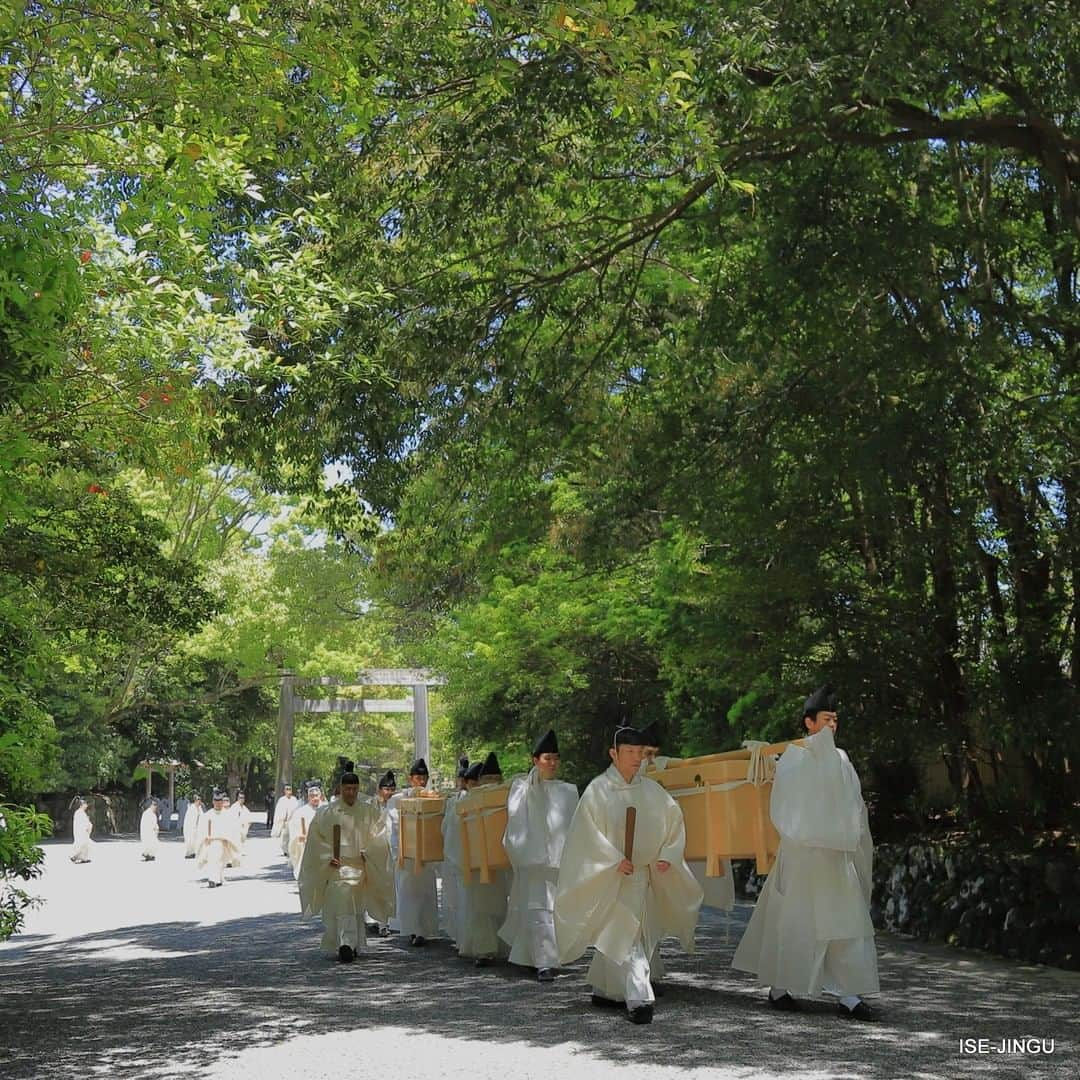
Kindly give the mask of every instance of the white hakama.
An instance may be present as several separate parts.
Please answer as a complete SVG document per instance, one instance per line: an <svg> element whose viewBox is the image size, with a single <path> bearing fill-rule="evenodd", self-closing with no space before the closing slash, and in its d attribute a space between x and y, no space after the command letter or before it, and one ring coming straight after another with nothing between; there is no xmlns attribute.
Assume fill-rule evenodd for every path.
<svg viewBox="0 0 1080 1080"><path fill-rule="evenodd" d="M480 883L478 871L471 874L471 880L462 882L459 907L457 949L459 957L482 959L506 958L509 954L509 946L499 937L499 931L506 919L510 882L509 873L504 870L492 870L490 883Z"/></svg>
<svg viewBox="0 0 1080 1080"><path fill-rule="evenodd" d="M816 997L823 992L842 998L877 993L879 986L873 926L868 912L871 888L872 844L859 779L846 754L836 747L831 727L806 738L805 747L791 744L777 763L769 813L781 837L779 852L731 966L755 974L761 984L799 996Z"/></svg>

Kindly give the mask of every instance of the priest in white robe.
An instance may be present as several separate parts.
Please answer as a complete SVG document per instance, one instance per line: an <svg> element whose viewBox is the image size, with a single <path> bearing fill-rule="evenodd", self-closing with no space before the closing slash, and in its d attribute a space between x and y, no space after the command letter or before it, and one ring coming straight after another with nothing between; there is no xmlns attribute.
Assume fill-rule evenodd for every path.
<svg viewBox="0 0 1080 1080"><path fill-rule="evenodd" d="M340 797L319 809L311 822L304 848L298 882L303 913L310 916L321 915L325 929L321 944L328 952L336 952L341 962L353 962L358 950L366 945L365 910L381 921L388 920L393 911L394 895L387 822L375 799L359 797L359 778L349 761L340 780Z"/></svg>
<svg viewBox="0 0 1080 1080"><path fill-rule="evenodd" d="M189 801L182 824L186 859L195 859L197 854L196 847L198 836L198 826L201 818L205 812L202 801L200 796L196 795Z"/></svg>
<svg viewBox="0 0 1080 1080"><path fill-rule="evenodd" d="M461 870L462 856L459 821L456 809L457 803L468 791L466 776L471 765L467 756L461 756L458 761L457 780L457 791L447 797L445 810L441 826L444 858L442 862L441 889L443 927L448 937L456 943L459 933L461 891L464 887Z"/></svg>
<svg viewBox="0 0 1080 1080"><path fill-rule="evenodd" d="M559 963L553 912L559 869L568 830L579 800L576 786L557 779L560 759L557 737L550 729L532 748L532 768L527 776L515 778L511 783L507 801L507 823L503 844L513 867L507 918L499 932L501 938L510 944L510 963L535 968L539 982L553 982Z"/></svg>
<svg viewBox="0 0 1080 1080"><path fill-rule="evenodd" d="M91 861L91 851L93 844L91 838L93 824L88 813L88 802L84 797L79 796L73 801L76 807L73 816L73 849L69 860L77 864L85 864Z"/></svg>
<svg viewBox="0 0 1080 1080"><path fill-rule="evenodd" d="M280 839L282 855L288 855L288 820L293 811L299 807L299 800L293 795L293 789L291 785L284 785L283 794L278 800L274 810L273 823L271 835Z"/></svg>
<svg viewBox="0 0 1080 1080"><path fill-rule="evenodd" d="M245 844L254 816L246 803L246 794L242 791L237 791L236 800L231 807L231 811L238 819L240 829L241 849Z"/></svg>
<svg viewBox="0 0 1080 1080"><path fill-rule="evenodd" d="M208 887L215 888L222 886L225 866L239 866L241 855L240 828L238 818L225 806L228 800L225 791L215 790L213 794L212 809L201 816L198 824L196 838L197 867L205 871Z"/></svg>
<svg viewBox="0 0 1080 1080"><path fill-rule="evenodd" d="M504 869L491 869L489 883L480 882L478 873L470 873L468 880L463 880L459 895L457 951L460 957L473 960L476 967L484 967L499 959L506 959L510 952L507 942L501 938L499 932L506 919L510 886L510 874ZM476 787L501 784L503 780L499 763L494 753L489 753L485 761L471 766L466 775L467 783L475 783Z"/></svg>
<svg viewBox="0 0 1080 1080"><path fill-rule="evenodd" d="M686 952L694 952L693 937L703 893L684 861L685 827L681 809L660 785L640 775L643 742L636 728L618 727L609 753L613 765L590 783L579 803L564 847L555 899L554 916L560 963L571 963L591 945L596 949L587 977L593 989L593 1005L618 1007L624 1002L632 1022L652 1022L655 996L651 984L650 960L658 942L666 936L677 936ZM627 834L631 807L635 811L632 844Z"/></svg>
<svg viewBox="0 0 1080 1080"><path fill-rule="evenodd" d="M143 862L155 861L159 851L159 842L158 838L159 828L158 806L157 801L151 798L146 803L140 819L140 831L141 855Z"/></svg>
<svg viewBox="0 0 1080 1080"><path fill-rule="evenodd" d="M802 746L792 743L778 760L770 803L770 816L781 837L778 855L734 958L732 967L755 974L761 984L770 986L769 1004L782 1011L798 1011L797 997L816 997L823 993L836 997L839 1014L850 1019L875 1020L878 1015L861 997L879 992L874 932L869 912L872 879L872 843L859 778L845 752L834 745L837 722L835 697L829 685L812 693L804 705L803 722L808 735Z"/></svg>
<svg viewBox="0 0 1080 1080"><path fill-rule="evenodd" d="M402 865L398 862L399 846L394 847L394 876L396 899L396 921L401 933L409 935L411 946L424 947L429 938L437 937L439 932L436 869L434 863L425 863L420 871L416 873L413 863L407 858ZM391 797L386 810L393 815L393 825L398 828L398 803L404 797L423 797L429 783L429 770L423 758L418 758L410 767L408 789Z"/></svg>
<svg viewBox="0 0 1080 1080"><path fill-rule="evenodd" d="M289 859L295 877L298 881L303 853L314 817L323 804L321 788L310 784L307 790L307 802L290 814L289 843Z"/></svg>

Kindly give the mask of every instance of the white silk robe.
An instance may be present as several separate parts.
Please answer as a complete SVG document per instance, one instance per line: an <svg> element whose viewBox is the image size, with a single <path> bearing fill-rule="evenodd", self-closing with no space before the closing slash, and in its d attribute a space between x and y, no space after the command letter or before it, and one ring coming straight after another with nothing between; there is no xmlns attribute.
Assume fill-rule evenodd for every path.
<svg viewBox="0 0 1080 1080"><path fill-rule="evenodd" d="M71 859L75 861L89 861L92 844L91 837L93 825L85 807L80 806L73 815L73 834L74 844Z"/></svg>
<svg viewBox="0 0 1080 1080"><path fill-rule="evenodd" d="M628 783L613 765L589 784L576 809L562 855L554 908L554 920L560 960L563 965L579 958L591 944L613 965L626 965L639 942L647 958L663 937L676 936L688 953L694 950L693 937L703 893L684 861L685 826L680 808L660 785L637 774ZM621 875L618 868L624 857L626 809L632 805L637 810L632 875ZM655 865L662 860L671 864L664 874Z"/></svg>
<svg viewBox="0 0 1080 1080"><path fill-rule="evenodd" d="M199 821L206 811L198 805L193 802L188 805L182 825L185 848L185 856L195 855L197 842Z"/></svg>
<svg viewBox="0 0 1080 1080"><path fill-rule="evenodd" d="M394 895L390 856L390 839L386 817L373 799L359 798L351 807L340 799L321 807L312 819L304 846L298 879L302 913L309 916L321 915L325 930L321 945L334 953L344 944L356 949L366 945L365 910L379 922L387 922L393 913ZM334 826L340 827L340 868L329 865L333 855Z"/></svg>
<svg viewBox="0 0 1080 1080"><path fill-rule="evenodd" d="M142 856L156 857L159 852L159 843L158 839L159 825L158 816L155 807L151 806L143 811L140 821L140 836Z"/></svg>
<svg viewBox="0 0 1080 1080"><path fill-rule="evenodd" d="M306 803L293 811L290 816L289 827L289 846L288 857L294 873L294 878L298 879L304 850L312 822L317 812L317 808L313 808L310 804Z"/></svg>
<svg viewBox="0 0 1080 1080"><path fill-rule="evenodd" d="M241 846L239 820L231 811L211 809L200 816L196 836L197 867L206 871L207 880L220 884L223 880L223 873L226 865L238 866L241 859Z"/></svg>
<svg viewBox="0 0 1080 1080"><path fill-rule="evenodd" d="M510 963L538 968L555 968L559 964L553 913L559 868L567 836L579 799L576 786L559 780L544 781L534 766L529 775L512 780L507 802L508 821L503 843L513 867L507 916L498 934L510 946Z"/></svg>
<svg viewBox="0 0 1080 1080"><path fill-rule="evenodd" d="M734 968L755 974L760 983L812 998L824 991L838 996L872 994L879 989L874 933L869 913L872 859L872 843L858 776L844 751L836 747L832 730L827 727L807 738L805 747L791 744L778 761L769 813L781 837L778 855L732 963Z"/></svg>

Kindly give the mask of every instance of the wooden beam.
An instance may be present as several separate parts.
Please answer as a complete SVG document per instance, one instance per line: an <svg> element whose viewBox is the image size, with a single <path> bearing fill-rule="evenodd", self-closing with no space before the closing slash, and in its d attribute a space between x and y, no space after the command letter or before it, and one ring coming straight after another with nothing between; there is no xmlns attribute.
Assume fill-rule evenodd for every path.
<svg viewBox="0 0 1080 1080"><path fill-rule="evenodd" d="M311 699L293 698L293 707L296 713L400 713L413 712L414 706L413 699L371 699L349 698Z"/></svg>

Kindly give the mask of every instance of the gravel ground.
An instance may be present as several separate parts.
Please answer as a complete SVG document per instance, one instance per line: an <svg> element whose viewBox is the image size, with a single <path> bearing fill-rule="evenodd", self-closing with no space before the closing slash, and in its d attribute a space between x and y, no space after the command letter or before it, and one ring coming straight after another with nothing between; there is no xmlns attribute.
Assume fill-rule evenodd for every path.
<svg viewBox="0 0 1080 1080"><path fill-rule="evenodd" d="M45 875L32 886L47 902L31 914L25 932L0 947L0 1079L192 1077L219 1080L413 1075L451 1080L531 1080L545 1076L590 1080L735 1080L788 1076L833 1080L1075 1077L1080 1074L1080 974L879 936L883 1022L870 1026L842 1020L824 1002L796 1015L772 1012L750 978L730 969L731 954L752 908L740 904L729 922L712 909L703 912L696 957L664 946L669 973L653 1026L631 1026L623 1015L590 1007L582 960L552 985L540 986L523 970L501 965L479 971L457 958L446 940L415 950L398 937L376 940L359 962L347 967L320 954L320 924L300 919L294 881L275 843L256 827L244 863L219 890L207 890L176 839L166 841L156 863L142 864L134 837L98 843L91 865L71 865L68 844L48 843ZM998 1053L1002 1039L1055 1040L1052 1054ZM961 1039L988 1039L990 1053L961 1053Z"/></svg>

